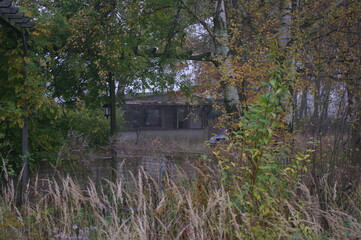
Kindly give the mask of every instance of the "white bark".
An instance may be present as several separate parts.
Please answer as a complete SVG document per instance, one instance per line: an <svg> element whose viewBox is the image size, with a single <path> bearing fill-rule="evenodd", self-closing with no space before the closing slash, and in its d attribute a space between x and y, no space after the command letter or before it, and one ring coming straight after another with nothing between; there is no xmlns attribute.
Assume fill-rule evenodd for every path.
<svg viewBox="0 0 361 240"><path fill-rule="evenodd" d="M292 18L291 16L292 4L291 0L282 0L280 6L281 19L281 23L279 35L279 41L281 50L285 50L291 39L291 30Z"/></svg>
<svg viewBox="0 0 361 240"><path fill-rule="evenodd" d="M236 113L241 114L241 107L239 95L237 88L233 82L232 84L232 79L234 79L234 74L232 61L232 57L230 53L229 41L227 29L227 23L225 7L224 0L218 0L215 6L215 10L213 19L214 25L214 34L215 58L217 63L217 67L221 76L223 94L226 110L229 113Z"/></svg>
<svg viewBox="0 0 361 240"><path fill-rule="evenodd" d="M289 76L283 76L290 78L290 82L288 84L289 95L287 94L281 97L281 103L284 110L288 113L286 116L286 120L288 123L291 131L293 131L294 124L296 120L297 100L297 94L294 90L294 84L296 72L296 63L295 54L288 54L293 51L293 48L290 48L290 42L292 38L292 32L291 28L292 22L292 0L281 0L279 9L280 13L280 26L278 38L279 42L280 49L283 53L284 56L290 56L283 59L283 64L289 67L288 72Z"/></svg>

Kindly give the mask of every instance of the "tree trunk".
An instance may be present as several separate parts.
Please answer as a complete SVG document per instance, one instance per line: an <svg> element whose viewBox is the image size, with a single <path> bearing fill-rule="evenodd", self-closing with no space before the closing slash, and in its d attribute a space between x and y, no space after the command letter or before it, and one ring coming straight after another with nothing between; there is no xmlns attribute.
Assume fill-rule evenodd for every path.
<svg viewBox="0 0 361 240"><path fill-rule="evenodd" d="M278 38L280 47L282 51L286 51L286 49L291 39L291 30L292 18L291 16L292 4L291 0L281 0L280 5L280 15L281 13L279 36Z"/></svg>
<svg viewBox="0 0 361 240"><path fill-rule="evenodd" d="M328 120L328 113L330 97L330 88L327 86L325 86L321 97L323 103L322 107L322 111L321 116L322 122L324 122Z"/></svg>
<svg viewBox="0 0 361 240"><path fill-rule="evenodd" d="M318 79L315 79L315 85L314 102L314 109L312 119L312 123L315 128L316 129L317 129L317 125L319 120L319 112L320 94L320 83Z"/></svg>
<svg viewBox="0 0 361 240"><path fill-rule="evenodd" d="M350 143L350 161L352 165L361 165L361 105L360 101L361 101L360 93L361 89L358 85L349 84L348 89L348 94L349 114L351 122Z"/></svg>
<svg viewBox="0 0 361 240"><path fill-rule="evenodd" d="M301 101L300 106L299 113L298 117L301 118L304 116L306 116L308 112L307 113L308 109L308 99L307 101L308 93L308 87L306 86L302 92Z"/></svg>
<svg viewBox="0 0 361 240"><path fill-rule="evenodd" d="M214 23L214 40L213 38L215 49L215 60L216 66L220 74L221 78L221 85L224 99L225 107L227 113L232 114L236 113L237 117L241 115L242 111L238 89L232 81L234 78L234 74L232 60L232 54L230 54L229 40L228 36L227 25L226 12L224 0L218 0L215 6L215 10L213 19Z"/></svg>
<svg viewBox="0 0 361 240"><path fill-rule="evenodd" d="M281 61L283 65L287 67L290 80L287 84L288 85L289 95L285 94L283 95L281 103L283 108L287 114L286 119L288 121L289 131L291 132L293 131L297 113L297 92L295 86L296 64L295 54L289 54L294 52L294 48L289 46L292 38L292 33L291 29L292 21L292 0L281 0L279 5L280 17L280 25L278 38L279 46L281 51L281 55L279 57L279 61ZM283 74L284 75L288 74L285 71Z"/></svg>

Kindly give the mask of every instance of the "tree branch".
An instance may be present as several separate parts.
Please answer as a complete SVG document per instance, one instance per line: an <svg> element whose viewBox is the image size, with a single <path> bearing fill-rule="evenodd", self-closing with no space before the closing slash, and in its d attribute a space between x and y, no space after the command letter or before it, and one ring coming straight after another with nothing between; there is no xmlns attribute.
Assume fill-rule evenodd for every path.
<svg viewBox="0 0 361 240"><path fill-rule="evenodd" d="M166 51L162 52L157 52L157 48L152 48L145 51L144 54L140 53L138 48L134 48L134 54L138 56L145 57L163 58L172 59L184 60L203 61L207 61L215 63L217 62L212 58L212 54L211 52L207 52L195 55L192 55L192 51L188 51L181 53L175 53Z"/></svg>
<svg viewBox="0 0 361 240"><path fill-rule="evenodd" d="M182 60L186 60L203 61L207 61L214 62L214 60L212 57L212 53L210 52L208 52L196 55L192 55L192 52L190 51L183 53L175 53L167 52L159 53L155 52L150 54L151 56L156 57L161 57L177 59Z"/></svg>
<svg viewBox="0 0 361 240"><path fill-rule="evenodd" d="M213 41L215 41L215 37L213 33L209 28L206 22L200 19L197 14L196 14L185 4L183 0L181 0L181 4L184 6L188 13L192 15L205 29L209 34Z"/></svg>

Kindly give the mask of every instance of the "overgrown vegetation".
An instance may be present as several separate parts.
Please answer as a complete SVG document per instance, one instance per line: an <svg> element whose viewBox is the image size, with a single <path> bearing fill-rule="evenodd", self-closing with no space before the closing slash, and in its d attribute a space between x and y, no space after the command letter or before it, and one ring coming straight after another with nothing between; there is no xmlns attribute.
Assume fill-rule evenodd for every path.
<svg viewBox="0 0 361 240"><path fill-rule="evenodd" d="M36 165L48 163L56 164L54 163L59 160L59 155L64 145L73 144L72 148L79 147L80 150L85 146L88 148L94 148L98 146L107 144L109 133L109 120L103 116L102 109L96 110L91 110L80 106L75 109L62 109L52 106L48 106L38 110L36 113L30 116L30 150L31 154L29 155L31 166L35 167ZM5 134L0 135L1 142L0 149L0 157L6 159L6 166L12 176L20 172L22 166L18 156L20 155L21 143L17 127L9 128L2 124L0 128ZM119 113L118 119L119 121L118 126L121 126L121 113ZM77 142L70 142L75 140Z"/></svg>
<svg viewBox="0 0 361 240"><path fill-rule="evenodd" d="M10 29L0 24L0 157L1 161L0 239L361 239L361 200L360 157L361 150L360 41L360 0L321 0L317 1L265 0L200 1L186 0L102 1L98 0L80 1L24 1L19 1L36 23L29 39L29 55L25 57L19 37ZM158 92L173 88L184 75L177 72L187 66L191 60L192 78L177 85L189 95L191 89L199 96L213 97L224 115L217 128L228 131L229 139L220 143L194 165L199 174L194 179L165 177L155 180L141 170L134 175L133 184L118 176L117 181L104 180L101 186L89 180L85 188L79 179L60 174L43 179L32 177L30 184L20 186L22 160L29 160L32 166L47 161L66 168L67 160L88 161L89 148L107 144L109 122L100 111L102 104L111 102L112 107L124 102L125 94L151 90ZM29 117L30 149L22 156L20 129L24 127L25 117ZM159 141L141 145L143 152L174 153ZM190 142L183 146L177 145L179 151L197 151L202 148ZM111 157L115 160L114 141L112 137Z"/></svg>
<svg viewBox="0 0 361 240"><path fill-rule="evenodd" d="M330 205L327 211L321 210L318 199L311 194L308 187L294 178L285 170L280 175L278 183L269 182L263 189L260 184L250 191L250 185L234 185L231 192L225 189L230 188L211 180L210 175L200 171L197 182L191 182L185 179L176 181L164 177L161 189L157 182L142 172L134 177L135 184L132 189L127 188L123 178L115 183L107 181L103 186L96 186L91 180L87 185L87 189L81 189L79 185L73 178L62 176L58 182L54 178L44 179L33 179L30 189L31 201L20 207L14 204L14 186L11 181L2 186L2 196L0 202L0 239L143 239L358 239L361 233L360 219L345 211L336 205ZM355 194L350 198L344 199L344 203L354 205L361 196ZM339 192L333 193L330 186L324 185L328 195L341 196ZM321 222L326 220L327 228ZM42 183L43 190L38 189Z"/></svg>
<svg viewBox="0 0 361 240"><path fill-rule="evenodd" d="M358 239L361 233L361 196L359 190L352 188L345 192L334 186L330 186L327 181L321 181L322 197L312 189L312 184L305 184L304 180L309 179L307 169L312 151L297 152L292 144L283 142L288 133L287 122L283 120L284 114L282 99L287 91L287 84L282 76L283 69L280 64L271 76L269 83L265 83L267 90L257 105L250 106L240 121L234 122L236 131L232 133L228 142L220 143L213 151L214 157L201 159L197 165L198 171L196 179L189 179L185 175L176 179L165 176L160 181L153 179L142 170L133 176L133 184L126 184L130 180L119 177L116 182L106 181L100 186L89 180L84 188L76 180L64 175L43 179L35 178L24 192L27 200L21 207L16 205L16 187L6 171L2 171L5 183L2 187L0 229L2 238L27 239Z"/></svg>

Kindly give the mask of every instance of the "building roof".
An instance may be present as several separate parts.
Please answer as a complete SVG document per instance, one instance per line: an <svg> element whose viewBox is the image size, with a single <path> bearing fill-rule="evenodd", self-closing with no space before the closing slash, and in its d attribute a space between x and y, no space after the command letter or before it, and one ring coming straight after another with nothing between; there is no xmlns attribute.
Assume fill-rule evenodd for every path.
<svg viewBox="0 0 361 240"><path fill-rule="evenodd" d="M126 100L126 104L140 104L167 105L212 105L212 103L210 99L204 98L199 96L195 96L189 97L183 95L178 92L169 92L171 93L156 94L152 93L148 93L138 94L134 96L127 95L125 98Z"/></svg>
<svg viewBox="0 0 361 240"><path fill-rule="evenodd" d="M19 8L16 6L14 6L12 1L10 0L0 0L0 23L5 23L3 24L7 25L20 32L23 32L25 29L34 27L35 25L33 21L31 21L29 17L24 16L24 12L19 12Z"/></svg>

